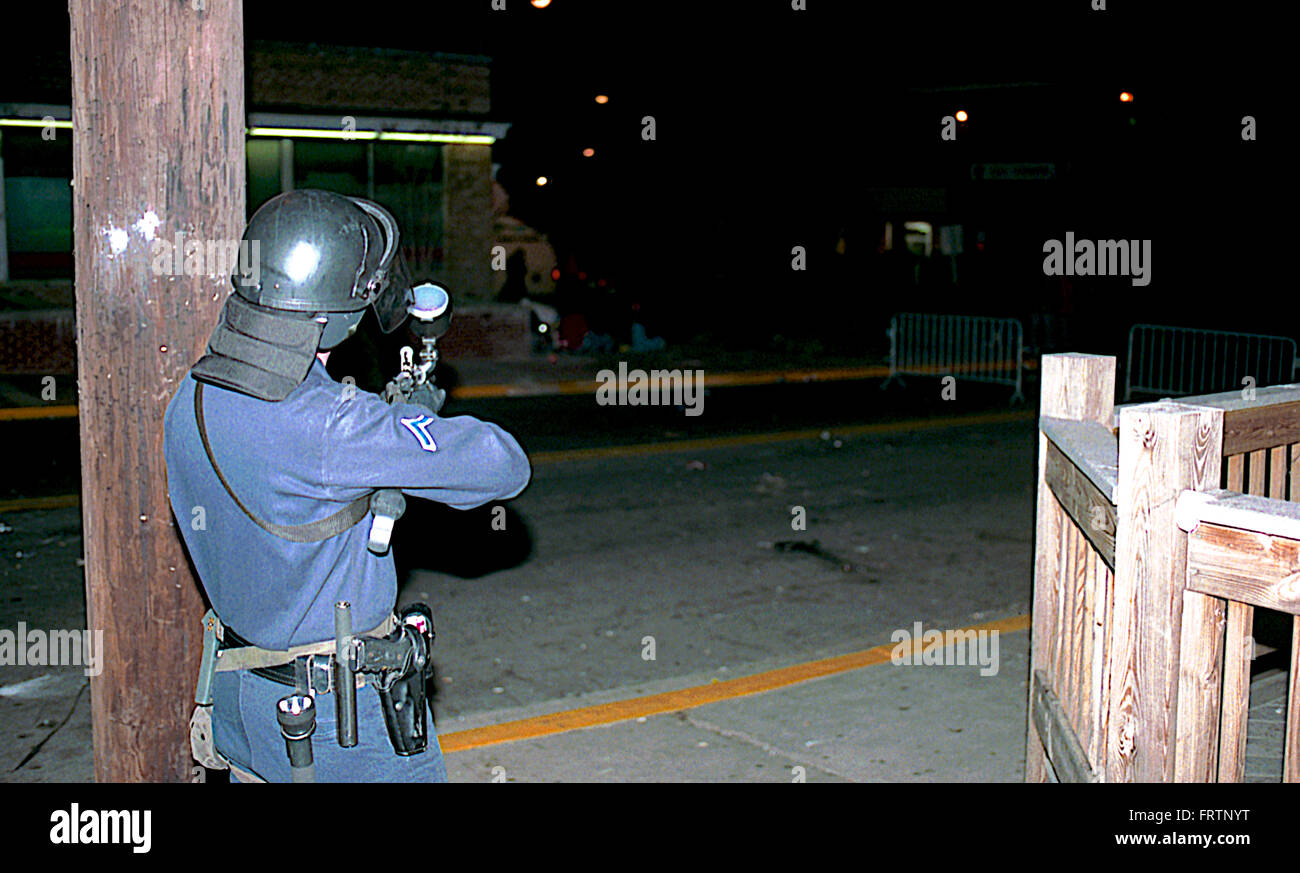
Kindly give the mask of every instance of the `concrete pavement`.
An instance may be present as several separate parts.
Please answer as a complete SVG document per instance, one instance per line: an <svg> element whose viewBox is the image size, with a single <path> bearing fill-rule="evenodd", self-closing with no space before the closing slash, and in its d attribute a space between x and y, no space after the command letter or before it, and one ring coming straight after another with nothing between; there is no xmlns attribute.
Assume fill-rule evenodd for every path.
<svg viewBox="0 0 1300 873"><path fill-rule="evenodd" d="M537 465L532 486L511 506L504 531L493 526L490 508L463 513L426 505L403 520L410 573L401 598L432 603L438 625L436 718L448 746L448 771L455 781L1016 781L1023 773L1027 633L1022 629L1000 631L996 672L969 665L898 666L878 654L854 670L655 714L635 715L649 696L728 686L731 681L886 646L901 631L983 627L1028 613L1031 560L1033 421L1011 420L942 428L904 428L716 445L655 454L616 450ZM78 668L0 667L0 779L7 781L90 781L88 694ZM5 515L13 530L0 535L0 627L84 627L78 510L69 506ZM632 716L616 723L533 735L514 742L484 742L484 728L612 703L626 700Z"/></svg>
<svg viewBox="0 0 1300 873"><path fill-rule="evenodd" d="M587 782L672 781L695 782L861 782L1022 781L1028 633L1023 631L1002 634L1000 671L983 677L977 666L899 666L886 662L756 695L735 698L680 711L513 742L448 753L448 776L454 781ZM439 726L444 733L501 720L535 719L549 712L555 704L545 704L445 720ZM587 697L585 704L620 695L656 693L657 686L648 684ZM717 674L697 674L678 681L705 684Z"/></svg>
<svg viewBox="0 0 1300 873"><path fill-rule="evenodd" d="M483 512L414 514L405 520L415 565L401 596L433 603L439 628L437 720L441 733L509 720L523 712L581 707L591 702L726 679L887 644L894 629L959 627L1027 612L1032 423L1016 421L966 427L791 440L656 454L613 454L537 466L531 488L512 505L506 531L494 530ZM458 777L482 779L483 763L504 760L508 776L545 779L612 778L770 779L801 762L812 780L836 773L841 778L1013 778L1023 729L1023 674L1009 663L994 677L979 677L970 690L1009 688L959 721L1004 726L997 761L977 771L953 768L968 758L952 719L931 720L976 668L898 667L884 664L759 695L630 723L450 754L449 765ZM0 626L84 627L75 507L12 514L14 530L2 537L4 583L14 596L0 607ZM0 731L9 738L8 771L50 733L40 753L5 779L90 779L87 700L75 671L0 666L0 687L53 675L0 701ZM566 752L590 742L608 743L612 763L592 769ZM681 753L687 735L692 749L715 751L701 759ZM807 514L805 530L791 522L794 505ZM642 658L646 637L656 641L656 659ZM465 554L492 559L483 567L464 564ZM908 737L928 739L910 755ZM637 740L619 753L621 736Z"/></svg>

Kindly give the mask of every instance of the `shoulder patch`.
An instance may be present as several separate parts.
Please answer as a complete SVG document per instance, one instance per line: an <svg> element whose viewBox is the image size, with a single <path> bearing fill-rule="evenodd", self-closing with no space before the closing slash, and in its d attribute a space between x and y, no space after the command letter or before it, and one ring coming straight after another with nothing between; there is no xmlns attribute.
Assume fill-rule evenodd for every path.
<svg viewBox="0 0 1300 873"><path fill-rule="evenodd" d="M437 450L436 443L426 428L435 421L431 416L421 415L413 418L404 418L400 419L401 424L414 435L424 451L433 452Z"/></svg>

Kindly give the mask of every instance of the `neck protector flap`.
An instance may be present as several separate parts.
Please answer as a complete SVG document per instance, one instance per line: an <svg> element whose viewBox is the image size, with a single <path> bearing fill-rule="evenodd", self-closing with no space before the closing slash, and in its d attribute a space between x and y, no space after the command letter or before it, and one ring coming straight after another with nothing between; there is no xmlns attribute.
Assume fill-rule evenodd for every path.
<svg viewBox="0 0 1300 873"><path fill-rule="evenodd" d="M246 301L237 295L227 297L221 318L210 337L206 355L190 370L195 379L268 401L281 401L304 381L316 355L324 325L310 318L269 310Z"/></svg>

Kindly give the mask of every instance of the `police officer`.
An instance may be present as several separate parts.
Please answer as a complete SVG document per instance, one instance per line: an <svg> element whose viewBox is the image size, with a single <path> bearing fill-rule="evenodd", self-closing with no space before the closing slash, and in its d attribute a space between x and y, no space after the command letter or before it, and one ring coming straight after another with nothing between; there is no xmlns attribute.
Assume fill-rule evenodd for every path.
<svg viewBox="0 0 1300 873"><path fill-rule="evenodd" d="M520 494L531 476L527 456L513 437L498 426L466 416L439 418L442 392L425 385L405 402L391 402L330 378L325 366L330 350L353 334L369 306L387 333L403 324L412 291L399 255L397 223L381 206L365 200L311 189L280 194L250 218L243 240L259 255L258 270L239 272L204 355L181 383L165 415L165 450L171 505L225 641L253 651L329 650L335 635L335 604L349 602L356 634L391 632L398 585L392 555L368 550L367 496L384 487L465 509ZM242 781L290 781L290 768L276 715L276 703L303 681L305 657L276 668L228 670L212 677L212 738L216 753ZM363 687L356 692L357 745L340 747L330 690L311 684L316 701L315 774L320 781L446 781L446 774L435 732L423 754L396 755L377 699Z"/></svg>

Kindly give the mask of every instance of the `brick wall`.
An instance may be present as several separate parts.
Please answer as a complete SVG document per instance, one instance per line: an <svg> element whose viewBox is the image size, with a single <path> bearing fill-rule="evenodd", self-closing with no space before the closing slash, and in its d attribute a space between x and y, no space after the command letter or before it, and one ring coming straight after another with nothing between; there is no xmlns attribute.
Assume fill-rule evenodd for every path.
<svg viewBox="0 0 1300 873"><path fill-rule="evenodd" d="M9 312L0 312L0 374L68 375L76 372L77 358L74 313L71 309Z"/></svg>
<svg viewBox="0 0 1300 873"><path fill-rule="evenodd" d="M259 107L287 107L322 110L332 113L353 110L445 115L484 114L490 111L489 89L490 68L484 59L406 51L254 41L249 47L249 68L247 72L252 105Z"/></svg>
<svg viewBox="0 0 1300 873"><path fill-rule="evenodd" d="M0 375L72 375L76 373L77 357L74 312L69 309L9 312L0 312ZM530 357L531 329L528 311L523 307L501 304L457 305L451 330L439 343L439 348L450 360L476 358L515 360Z"/></svg>

